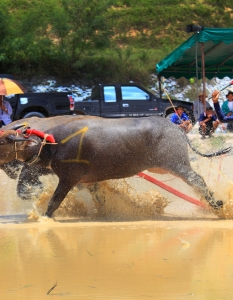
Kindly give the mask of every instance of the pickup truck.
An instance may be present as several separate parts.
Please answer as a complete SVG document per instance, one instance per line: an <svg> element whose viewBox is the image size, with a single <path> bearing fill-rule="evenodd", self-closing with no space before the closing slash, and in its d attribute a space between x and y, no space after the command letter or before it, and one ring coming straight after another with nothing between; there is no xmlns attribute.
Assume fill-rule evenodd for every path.
<svg viewBox="0 0 233 300"><path fill-rule="evenodd" d="M18 94L11 96L5 96L5 100L9 101L12 107L13 113L11 117L13 121L19 119L26 118L34 116L41 117L49 117L58 115L62 115L69 114L73 109L73 101L68 96L69 93L63 92L55 92L49 93L43 92L45 93L30 93Z"/></svg>
<svg viewBox="0 0 233 300"><path fill-rule="evenodd" d="M4 100L6 100L12 105L13 112L11 116L12 122L19 119L26 118L34 116L41 117L48 117L52 116L69 114L74 108L74 104L73 100L68 97L68 93L63 92L59 93L57 92L49 93L43 92L45 93L29 93L10 95L4 97ZM0 74L0 78L14 79L14 77L10 74Z"/></svg>
<svg viewBox="0 0 233 300"><path fill-rule="evenodd" d="M179 100L170 100L157 97L151 92L139 85L134 83L128 84L99 84L92 88L91 96L84 99L77 97L72 93L68 97L74 101L74 114L81 114L99 116L106 118L138 117L155 115L167 117L170 114L174 112L174 107L181 105L183 106L186 112L194 122L193 109L193 103Z"/></svg>
<svg viewBox="0 0 233 300"><path fill-rule="evenodd" d="M29 93L6 96L5 99L10 102L13 109L12 121L33 116L44 117L48 117L60 115L79 115L77 114L86 115L99 116L107 118L138 117L156 115L168 117L167 116L175 111L172 106L183 105L188 115L194 120L192 110L193 103L189 102L177 100L172 100L172 105L169 100L156 97L153 93L149 91L137 84L131 83L127 84L99 84L93 87L91 95L85 98L76 95L75 92Z"/></svg>

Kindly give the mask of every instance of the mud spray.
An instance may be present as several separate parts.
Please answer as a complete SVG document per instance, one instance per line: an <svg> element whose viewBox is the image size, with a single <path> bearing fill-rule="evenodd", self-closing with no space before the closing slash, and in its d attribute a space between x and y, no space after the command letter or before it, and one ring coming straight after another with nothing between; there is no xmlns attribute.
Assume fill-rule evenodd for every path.
<svg viewBox="0 0 233 300"><path fill-rule="evenodd" d="M128 179L111 180L94 184L87 187L84 184L80 189L76 187L71 191L68 194L54 214L55 218L64 217L86 219L96 219L120 221L133 220L152 220L164 213L164 208L167 206L168 202L157 190L142 191L135 188L132 183L134 181L133 177ZM44 177L40 179L45 187L44 190L37 200L34 202L33 209L28 212L28 219L33 221L37 220L41 220L41 217L45 212L47 208L49 200L53 194L56 184L53 178Z"/></svg>
<svg viewBox="0 0 233 300"><path fill-rule="evenodd" d="M223 156L221 157L209 159L207 158L200 158L191 164L194 170L198 173L203 176L210 190L214 192L214 197L218 200L222 200L224 204L223 209L218 211L212 210L219 217L223 219L233 219L233 184L232 161L232 156Z"/></svg>

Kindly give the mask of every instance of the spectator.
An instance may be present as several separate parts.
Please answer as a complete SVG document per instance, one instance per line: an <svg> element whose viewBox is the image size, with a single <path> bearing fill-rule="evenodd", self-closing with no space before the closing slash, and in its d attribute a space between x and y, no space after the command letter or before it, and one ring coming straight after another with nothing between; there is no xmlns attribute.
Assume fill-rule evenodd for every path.
<svg viewBox="0 0 233 300"><path fill-rule="evenodd" d="M206 113L202 113L200 116L199 121L200 128L199 126L199 132L202 136L203 139L207 136L211 137L213 133L217 128L220 123L215 114L212 107L210 107L206 109Z"/></svg>
<svg viewBox="0 0 233 300"><path fill-rule="evenodd" d="M232 123L233 123L233 115L227 116L224 114L220 107L219 103L219 99L220 91L216 90L212 93L212 98L214 105L215 110L218 117L221 122Z"/></svg>
<svg viewBox="0 0 233 300"><path fill-rule="evenodd" d="M200 116L203 112L204 114L204 102L206 97L207 99L207 95L203 96L205 95L202 93L200 93L198 98L199 98L198 100L194 102L193 108L194 116L197 122L197 119L198 121ZM209 103L206 100L206 109L210 107L211 107Z"/></svg>
<svg viewBox="0 0 233 300"><path fill-rule="evenodd" d="M3 99L3 95L0 95L0 127L2 127L2 125L6 125L12 122L11 117L12 112L12 108L9 102Z"/></svg>
<svg viewBox="0 0 233 300"><path fill-rule="evenodd" d="M226 96L227 100L223 102L222 106L221 107L221 108L223 112L226 116L231 116L233 113L233 91L231 90L229 90L228 94ZM227 127L227 129L231 132L233 132L233 124L228 124Z"/></svg>
<svg viewBox="0 0 233 300"><path fill-rule="evenodd" d="M184 113L184 110L183 106L179 105L176 109L176 113L173 113L170 118L170 121L176 124L177 125L187 133L192 129L192 124L190 119L187 114Z"/></svg>

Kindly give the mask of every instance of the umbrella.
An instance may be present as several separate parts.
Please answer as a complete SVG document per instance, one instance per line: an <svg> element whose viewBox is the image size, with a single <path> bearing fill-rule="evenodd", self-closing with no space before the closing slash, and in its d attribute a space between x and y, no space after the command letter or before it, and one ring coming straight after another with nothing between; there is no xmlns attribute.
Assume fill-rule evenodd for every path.
<svg viewBox="0 0 233 300"><path fill-rule="evenodd" d="M15 80L7 78L0 78L0 95L20 94L23 94L25 90L25 89L20 83Z"/></svg>

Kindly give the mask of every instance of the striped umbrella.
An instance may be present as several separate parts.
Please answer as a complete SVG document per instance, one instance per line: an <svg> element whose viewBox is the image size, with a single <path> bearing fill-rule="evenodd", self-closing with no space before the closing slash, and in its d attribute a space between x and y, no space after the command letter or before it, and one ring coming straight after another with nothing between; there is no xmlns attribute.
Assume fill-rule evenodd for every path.
<svg viewBox="0 0 233 300"><path fill-rule="evenodd" d="M23 94L25 90L25 89L20 83L15 80L6 78L0 78L0 95L20 94Z"/></svg>

